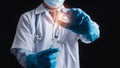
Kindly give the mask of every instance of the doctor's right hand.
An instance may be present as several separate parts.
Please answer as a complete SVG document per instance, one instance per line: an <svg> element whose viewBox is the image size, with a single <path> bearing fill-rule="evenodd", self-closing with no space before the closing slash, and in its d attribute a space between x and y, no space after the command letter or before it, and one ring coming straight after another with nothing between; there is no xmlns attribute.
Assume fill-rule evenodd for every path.
<svg viewBox="0 0 120 68"><path fill-rule="evenodd" d="M26 62L25 60L26 64L26 67L29 68L55 68L57 63L56 60L58 53L59 49L57 48L49 48L51 49L44 50L34 54L29 54L31 55L26 56Z"/></svg>

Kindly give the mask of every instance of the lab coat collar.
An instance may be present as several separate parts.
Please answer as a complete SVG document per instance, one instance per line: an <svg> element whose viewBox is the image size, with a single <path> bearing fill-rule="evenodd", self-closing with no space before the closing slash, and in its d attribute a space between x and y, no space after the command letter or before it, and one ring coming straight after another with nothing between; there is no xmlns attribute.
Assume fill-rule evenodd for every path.
<svg viewBox="0 0 120 68"><path fill-rule="evenodd" d="M42 5L44 4L42 3L43 4L39 4L41 5L37 7L35 13L36 14L42 13L50 10ZM64 5L62 6L57 10L64 9L65 9Z"/></svg>
<svg viewBox="0 0 120 68"><path fill-rule="evenodd" d="M35 14L38 14L46 11L45 6L44 8L43 4L40 4L36 9Z"/></svg>

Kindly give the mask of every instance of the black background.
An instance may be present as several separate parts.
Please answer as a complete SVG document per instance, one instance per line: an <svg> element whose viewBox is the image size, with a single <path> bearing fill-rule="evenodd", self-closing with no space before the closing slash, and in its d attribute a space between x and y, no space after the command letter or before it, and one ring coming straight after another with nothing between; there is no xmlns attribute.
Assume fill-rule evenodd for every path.
<svg viewBox="0 0 120 68"><path fill-rule="evenodd" d="M113 56L116 56L112 46L116 46L118 45L116 39L117 38L119 39L117 35L119 33L115 33L118 32L115 30L116 26L115 21L112 19L115 17L113 13L113 2L112 0L106 1L108 0L66 0L65 4L70 5L66 7L75 7L83 9L86 12L90 15L92 19L98 23L100 27L100 33L101 31L100 38L93 43L89 44L85 44L80 41L80 54L81 68L106 68L110 67L115 68L116 65L112 65L117 62L115 62L115 57ZM1 16L0 29L0 66L3 68L8 68L6 67L13 68L22 68L18 63L14 56L10 54L10 48L12 44L15 33L16 28L20 15L25 12L32 9L36 8L42 1L43 0L5 0L1 2L0 1L1 5L1 10L0 18Z"/></svg>

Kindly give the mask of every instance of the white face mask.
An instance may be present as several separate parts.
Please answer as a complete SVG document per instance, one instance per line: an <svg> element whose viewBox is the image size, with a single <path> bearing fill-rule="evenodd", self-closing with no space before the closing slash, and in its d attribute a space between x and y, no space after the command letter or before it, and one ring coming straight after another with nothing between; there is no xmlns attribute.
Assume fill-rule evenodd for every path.
<svg viewBox="0 0 120 68"><path fill-rule="evenodd" d="M65 0L44 0L45 3L49 6L53 8L57 8L63 4Z"/></svg>

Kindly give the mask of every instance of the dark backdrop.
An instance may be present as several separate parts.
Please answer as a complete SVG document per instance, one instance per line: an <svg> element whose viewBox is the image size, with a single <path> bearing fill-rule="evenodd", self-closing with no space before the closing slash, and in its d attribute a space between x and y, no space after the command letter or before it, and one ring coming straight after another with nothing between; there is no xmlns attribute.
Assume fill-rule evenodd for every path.
<svg viewBox="0 0 120 68"><path fill-rule="evenodd" d="M98 23L100 27L101 37L93 43L87 45L79 41L80 43L80 54L81 68L106 68L111 67L116 68L113 65L115 58L113 58L113 57L115 53L112 48L111 46L115 46L116 44L116 35L114 28L115 26L113 20L114 16L113 15L113 2L110 0L109 1L103 0L66 0L65 4L70 5L66 7L75 7L80 8L87 12L91 17L92 19ZM5 0L0 3L2 3L0 7L1 7L1 12L0 17L1 15L0 32L0 66L2 66L2 68L8 68L6 67L13 68L22 68L18 63L14 56L10 54L10 48L12 44L15 33L16 28L18 21L19 18L21 14L29 10L36 8L42 1L43 0L7 0L9 1Z"/></svg>

